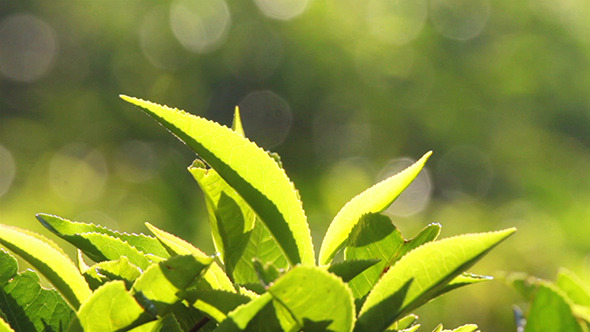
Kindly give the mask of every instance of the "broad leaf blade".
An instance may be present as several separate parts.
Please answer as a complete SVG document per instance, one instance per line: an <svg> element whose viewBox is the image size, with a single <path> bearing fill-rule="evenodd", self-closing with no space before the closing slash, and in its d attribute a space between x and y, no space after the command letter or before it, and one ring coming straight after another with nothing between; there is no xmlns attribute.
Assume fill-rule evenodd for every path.
<svg viewBox="0 0 590 332"><path fill-rule="evenodd" d="M36 214L37 219L48 229L57 235L67 240L66 237L72 237L84 233L98 233L108 235L112 237L118 238L139 250L144 254L151 254L166 258L170 256L157 239L143 234L134 234L122 233L111 230L105 227L89 223L85 223L73 221L53 215L45 214Z"/></svg>
<svg viewBox="0 0 590 332"><path fill-rule="evenodd" d="M568 299L554 286L546 282L542 282L535 294L526 323L525 332L542 332L557 331L582 332L582 329L575 317Z"/></svg>
<svg viewBox="0 0 590 332"><path fill-rule="evenodd" d="M516 231L512 228L501 231L476 234L467 234L428 243L408 253L389 269L369 294L360 311L356 329L360 331L380 331L386 328L400 316L430 300L458 275L471 266L491 249Z"/></svg>
<svg viewBox="0 0 590 332"><path fill-rule="evenodd" d="M574 304L585 306L590 306L590 291L585 283L576 275L571 271L564 268L561 268L558 274L556 282L556 286L567 295L568 298L574 302Z"/></svg>
<svg viewBox="0 0 590 332"><path fill-rule="evenodd" d="M130 262L126 256L122 256L120 259L111 261L106 261L98 263L89 268L84 272L84 276L94 290L108 281L119 280L124 281L128 290L135 280L140 277L142 272L140 268Z"/></svg>
<svg viewBox="0 0 590 332"><path fill-rule="evenodd" d="M16 259L0 248L0 269L2 273L2 280L0 280L0 312L4 314L7 322L0 322L0 331L5 331L8 324L18 331L45 331L47 326L56 330L67 327L75 313L64 299L57 291L45 289L41 286L39 276L34 272L30 270L17 274L18 266Z"/></svg>
<svg viewBox="0 0 590 332"><path fill-rule="evenodd" d="M404 239L401 233L392 223L389 217L383 215L370 213L363 216L350 235L350 238L344 253L346 260L356 260L379 259L379 262L356 277L351 280L348 284L352 291L355 298L361 298L369 292L384 272L389 266L391 260L404 244Z"/></svg>
<svg viewBox="0 0 590 332"><path fill-rule="evenodd" d="M437 238L440 233L442 226L438 223L432 223L427 226L423 229L413 238L404 242L404 244L394 256L394 257L389 263L389 265L393 265L393 264L407 253L416 248L426 243L433 241Z"/></svg>
<svg viewBox="0 0 590 332"><path fill-rule="evenodd" d="M344 206L338 213L330 225L322 243L319 256L319 265L328 265L338 251L346 242L349 235L362 216L368 213L376 213L381 212L387 208L410 184L417 176L432 153L428 152L418 161L403 171L393 176L378 183L355 197Z"/></svg>
<svg viewBox="0 0 590 332"><path fill-rule="evenodd" d="M308 330L351 331L355 320L354 300L351 291L341 279L319 267L311 267L297 266L276 281L268 290L275 300L286 308L297 322L300 329Z"/></svg>
<svg viewBox="0 0 590 332"><path fill-rule="evenodd" d="M103 233L79 233L81 234L69 235L62 235L61 237L81 250L91 259L97 262L116 260L123 256L126 256L130 262L138 266L143 269L147 269L151 265L151 261L141 252L134 247L120 239Z"/></svg>
<svg viewBox="0 0 590 332"><path fill-rule="evenodd" d="M381 260L375 259L369 259L367 260L348 260L330 265L327 270L332 273L340 277L344 282L348 282L355 277L367 269L376 264Z"/></svg>
<svg viewBox="0 0 590 332"><path fill-rule="evenodd" d="M158 315L166 314L171 306L180 301L179 294L188 287L196 282L212 262L214 258L202 258L191 255L185 255L181 256L174 256L165 261L150 266L135 282L132 288L135 293L141 293L141 297L144 297L156 306Z"/></svg>
<svg viewBox="0 0 590 332"><path fill-rule="evenodd" d="M228 274L234 282L241 284L254 283L258 281L255 269L252 263L253 259L257 259L265 263L271 263L278 268L285 269L289 266L280 248L265 227L257 217L248 204L212 169L207 169L194 165L188 168L201 187L205 195L213 238L216 248L221 254Z"/></svg>
<svg viewBox="0 0 590 332"><path fill-rule="evenodd" d="M217 332L221 332L240 331L245 330L248 325L261 310L274 299L270 293L265 293L259 297L243 305L239 306L228 314L226 319L220 324L218 328L213 331Z"/></svg>
<svg viewBox="0 0 590 332"><path fill-rule="evenodd" d="M70 327L69 331L100 332L105 332L125 330L129 329L155 319L142 308L136 300L126 289L123 281L114 281L105 284L95 291L89 299L82 305Z"/></svg>
<svg viewBox="0 0 590 332"><path fill-rule="evenodd" d="M437 292L433 297L437 297L452 290L465 286L486 281L494 280L489 276L478 275L469 273L462 273L456 277L450 282L445 286L437 291Z"/></svg>
<svg viewBox="0 0 590 332"><path fill-rule="evenodd" d="M183 255L192 255L203 259L208 258L208 256L188 242L174 235L160 229L148 223L145 224L148 228L162 244L172 256ZM235 289L231 281L217 263L213 262L205 274L202 279L208 284L210 288L235 292Z"/></svg>
<svg viewBox="0 0 590 332"><path fill-rule="evenodd" d="M310 232L302 206L295 189L283 170L267 153L256 145L229 128L182 111L131 97L121 96L121 98L139 107L159 122L184 142L219 173L222 178L237 191L263 221L287 257L291 264L315 265L315 261Z"/></svg>
<svg viewBox="0 0 590 332"><path fill-rule="evenodd" d="M32 232L20 229L12 226L0 225L0 243L8 249L20 256L45 276L73 307L76 308L90 296L91 291L88 285L72 261L60 251L56 249L56 245L52 241Z"/></svg>
<svg viewBox="0 0 590 332"><path fill-rule="evenodd" d="M248 296L230 292L218 290L213 290L209 291L190 291L182 297L186 299L196 308L206 314L218 322L224 321L230 311L231 312L241 305L247 303L251 300Z"/></svg>
<svg viewBox="0 0 590 332"><path fill-rule="evenodd" d="M414 314L410 314L393 323L387 330L388 331L395 331L406 330L406 329L411 327L417 321L418 317L418 316Z"/></svg>

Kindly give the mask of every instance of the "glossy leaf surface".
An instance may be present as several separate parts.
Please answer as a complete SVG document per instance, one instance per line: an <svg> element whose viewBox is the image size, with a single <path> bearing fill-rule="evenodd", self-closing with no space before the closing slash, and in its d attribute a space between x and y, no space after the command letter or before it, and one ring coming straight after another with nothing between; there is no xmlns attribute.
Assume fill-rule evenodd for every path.
<svg viewBox="0 0 590 332"><path fill-rule="evenodd" d="M159 122L184 142L212 167L229 185L237 191L263 221L292 265L299 263L314 266L315 260L310 232L302 206L294 187L282 168L263 150L253 143L232 130L216 123L182 111L131 97L120 96L125 100L139 107Z"/></svg>
<svg viewBox="0 0 590 332"><path fill-rule="evenodd" d="M422 158L412 165L401 172L386 179L376 184L355 197L344 206L338 213L330 225L324 238L321 247L319 257L319 265L328 265L335 255L346 242L350 234L363 215L370 213L376 213L381 212L387 208L410 184L417 176L432 153L428 152Z"/></svg>
<svg viewBox="0 0 590 332"><path fill-rule="evenodd" d="M275 300L285 307L299 325L299 329L308 330L352 331L355 319L354 301L351 291L342 280L321 268L300 266L294 268L276 281L268 290Z"/></svg>
<svg viewBox="0 0 590 332"><path fill-rule="evenodd" d="M392 223L389 217L383 215L370 213L363 216L352 232L344 253L345 260L356 260L379 259L380 261L351 280L348 284L352 290L355 298L360 298L366 295L378 281L381 276L389 266L396 254L404 244L404 239L401 233Z"/></svg>
<svg viewBox="0 0 590 332"><path fill-rule="evenodd" d="M108 235L111 237L117 238L127 243L144 254L151 254L166 258L170 256L162 245L153 237L142 234L135 234L121 233L117 231L111 230L105 227L89 223L85 223L73 221L53 215L45 214L37 214L36 217L45 227L57 235L67 240L73 238L77 235L85 233L98 233Z"/></svg>
<svg viewBox="0 0 590 332"><path fill-rule="evenodd" d="M471 266L492 248L509 236L514 233L515 229L508 229L503 231L475 234L467 234L428 243L408 253L387 271L369 294L360 311L357 326L357 331L381 331L391 324L401 315L427 302L457 276Z"/></svg>
<svg viewBox="0 0 590 332"><path fill-rule="evenodd" d="M148 228L162 244L170 254L174 256L179 255L192 255L199 258L208 258L208 256L200 250L188 242L174 235L160 229L148 223L145 224ZM206 282L211 289L217 289L235 292L234 286L223 270L221 268L216 262L212 262L209 268L203 277L204 282Z"/></svg>
<svg viewBox="0 0 590 332"><path fill-rule="evenodd" d="M105 284L96 290L88 300L80 308L77 314L77 318L72 323L69 331L100 332L104 332L124 330L134 327L155 319L155 317L148 314L140 305L136 300L126 289L123 281L114 281Z"/></svg>
<svg viewBox="0 0 590 332"><path fill-rule="evenodd" d="M216 247L221 254L228 274L234 282L240 284L254 283L259 280L252 262L254 258L266 263L270 263L279 268L286 269L288 265L287 261L274 239L246 202L212 169L207 169L194 164L189 169L205 194L209 215L211 229Z"/></svg>
<svg viewBox="0 0 590 332"><path fill-rule="evenodd" d="M12 226L0 225L0 244L20 256L46 277L54 286L75 309L90 296L91 291L87 283L74 264L52 241L38 234Z"/></svg>
<svg viewBox="0 0 590 332"><path fill-rule="evenodd" d="M132 288L135 293L141 293L141 297L147 298L156 308L159 315L167 313L170 307L181 300L179 296L181 292L198 280L212 262L214 258L202 258L191 255L184 255L180 256L174 256L165 261L150 266L135 282Z"/></svg>
<svg viewBox="0 0 590 332"><path fill-rule="evenodd" d="M52 289L46 289L41 286L39 277L35 272L28 270L18 274L18 265L16 259L0 248L0 312L7 318L5 323L0 322L0 331L6 330L5 328L10 325L17 331L44 331L47 325L56 327L60 326L65 329L69 324L75 313L61 295L56 291Z"/></svg>

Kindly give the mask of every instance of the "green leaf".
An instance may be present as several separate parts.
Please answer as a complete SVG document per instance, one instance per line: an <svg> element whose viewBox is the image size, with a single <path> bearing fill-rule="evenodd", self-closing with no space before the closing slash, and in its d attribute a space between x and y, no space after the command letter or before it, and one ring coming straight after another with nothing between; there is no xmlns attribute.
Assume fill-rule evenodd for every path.
<svg viewBox="0 0 590 332"><path fill-rule="evenodd" d="M367 269L379 262L379 259L371 259L367 260L348 260L341 262L332 264L327 268L328 272L332 273L340 277L344 282L348 282L355 277Z"/></svg>
<svg viewBox="0 0 590 332"><path fill-rule="evenodd" d="M322 243L319 256L319 261L320 265L328 265L335 255L346 242L351 232L360 220L362 216L368 213L376 213L381 212L387 208L417 176L432 153L428 152L418 161L403 171L380 182L355 197L344 206L338 213L330 225Z"/></svg>
<svg viewBox="0 0 590 332"><path fill-rule="evenodd" d="M491 249L509 236L514 233L516 229L512 228L501 231L476 234L467 234L425 244L408 253L386 272L367 297L360 311L356 331L380 331L386 328L402 315L429 301L457 276L471 266Z"/></svg>
<svg viewBox="0 0 590 332"><path fill-rule="evenodd" d="M246 137L245 134L242 123L239 108L237 105L235 108L234 116L231 129L242 137Z"/></svg>
<svg viewBox="0 0 590 332"><path fill-rule="evenodd" d="M247 296L225 291L218 290L204 291L191 291L186 292L182 297L188 300L193 306L218 322L222 322L227 317L228 313L234 310L239 306L243 304L248 303L251 299Z"/></svg>
<svg viewBox="0 0 590 332"><path fill-rule="evenodd" d="M183 330L178 322L173 315L170 314L158 319L141 325L130 330L130 332L159 332L163 331L168 332L182 332Z"/></svg>
<svg viewBox="0 0 590 332"><path fill-rule="evenodd" d="M394 257L389 263L389 265L393 265L393 264L407 253L416 248L426 243L433 241L437 238L440 233L442 226L438 223L432 223L427 226L423 229L413 238L404 242L404 244L394 256Z"/></svg>
<svg viewBox="0 0 590 332"><path fill-rule="evenodd" d="M214 332L243 331L254 318L267 304L271 302L273 298L270 293L265 293L259 297L243 305L239 306L228 314L226 319L225 319Z"/></svg>
<svg viewBox="0 0 590 332"><path fill-rule="evenodd" d="M126 256L122 256L120 259L113 261L107 261L95 264L83 273L90 285L95 289L106 282L116 280L120 280L124 281L127 289L131 287L134 281L141 275L142 271L135 265L129 262L129 260Z"/></svg>
<svg viewBox="0 0 590 332"><path fill-rule="evenodd" d="M172 256L183 255L191 255L203 259L210 257L191 244L182 239L160 229L148 223L145 224L148 228L162 244ZM235 292L236 291L231 281L217 263L213 262L203 277L202 280L207 283L210 288Z"/></svg>
<svg viewBox="0 0 590 332"><path fill-rule="evenodd" d="M444 287L439 289L437 293L433 297L437 297L452 290L465 286L486 281L494 280L489 276L478 275L464 272L456 277Z"/></svg>
<svg viewBox="0 0 590 332"><path fill-rule="evenodd" d="M392 223L388 216L370 213L363 216L352 232L344 253L345 260L379 259L380 261L357 276L348 282L348 285L351 289L355 298L361 298L369 292L387 268L389 267L390 261L394 259L395 255L404 244L404 239L401 233Z"/></svg>
<svg viewBox="0 0 590 332"><path fill-rule="evenodd" d="M18 273L18 263L16 259L6 251L0 247L0 267L2 267L0 270L0 286L6 283Z"/></svg>
<svg viewBox="0 0 590 332"><path fill-rule="evenodd" d="M56 249L58 245L38 234L12 226L0 225L0 243L5 247L20 256L46 277L53 285L75 309L90 296L91 291L87 283L74 264L61 250Z"/></svg>
<svg viewBox="0 0 590 332"><path fill-rule="evenodd" d="M184 142L212 167L245 200L261 219L277 242L291 264L315 265L315 260L310 232L302 206L294 187L283 170L267 153L256 145L229 128L182 111L131 97L121 96L121 98L139 107L159 122Z"/></svg>
<svg viewBox="0 0 590 332"><path fill-rule="evenodd" d="M84 252L85 255L96 262L115 260L123 256L127 257L131 263L138 266L142 269L146 269L151 265L151 261L147 259L145 255L134 247L120 239L103 233L80 233L82 234L68 235L61 236L66 240L71 243Z"/></svg>
<svg viewBox="0 0 590 332"><path fill-rule="evenodd" d="M98 233L108 235L112 237L117 238L127 243L144 254L153 254L167 259L169 255L163 246L153 237L142 234L135 234L121 233L95 224L72 221L58 216L40 213L36 215L37 219L48 229L57 235L69 241L67 238L84 233Z"/></svg>
<svg viewBox="0 0 590 332"><path fill-rule="evenodd" d="M123 281L113 281L105 284L96 290L92 295L80 308L77 314L77 318L72 321L69 331L100 332L117 331L129 329L155 319L155 317L147 313L130 293L126 289Z"/></svg>
<svg viewBox="0 0 590 332"><path fill-rule="evenodd" d="M417 321L418 317L418 316L414 314L410 314L393 323L388 329L388 331L395 331L404 330L410 327Z"/></svg>
<svg viewBox="0 0 590 332"><path fill-rule="evenodd" d="M263 265L258 259L254 259L253 263L260 281L266 286L272 283L282 274L280 270L276 268L273 264L269 262Z"/></svg>
<svg viewBox="0 0 590 332"><path fill-rule="evenodd" d="M228 274L236 284L258 283L258 277L252 262L254 257L265 263L270 262L278 268L285 269L289 266L287 261L276 242L246 202L212 169L201 168L193 163L189 170L197 181L205 194L213 240L217 250L221 253Z"/></svg>
<svg viewBox="0 0 590 332"><path fill-rule="evenodd" d="M0 311L6 320L0 319L0 331L11 331L10 326L19 331L46 331L46 325L56 330L67 327L74 315L74 311L57 291L45 289L40 285L40 278L36 273L30 270L18 273L18 264L15 258L0 248L0 264L2 276L0 282Z"/></svg>
<svg viewBox="0 0 590 332"><path fill-rule="evenodd" d="M572 307L563 293L558 288L551 284L546 282L541 282L532 302L524 332L552 332L557 331L582 332L582 328L576 319L572 311Z"/></svg>
<svg viewBox="0 0 590 332"><path fill-rule="evenodd" d="M505 278L506 283L511 286L528 301L532 301L535 293L539 285L542 280L535 277L521 272L517 272L511 273Z"/></svg>
<svg viewBox="0 0 590 332"><path fill-rule="evenodd" d="M590 306L590 290L582 280L576 275L571 271L564 268L561 268L558 273L556 282L556 286L567 295L568 298L575 304L585 306Z"/></svg>
<svg viewBox="0 0 590 332"><path fill-rule="evenodd" d="M256 215L247 204L241 198L219 175L215 170L208 168L197 159L193 163L188 169L199 185L204 193L208 211L212 237L215 247L225 262L226 246L228 247L227 253L235 249L230 247L236 240L240 241L244 234L253 229L256 218Z"/></svg>
<svg viewBox="0 0 590 332"><path fill-rule="evenodd" d="M8 323L1 317L0 318L0 332L14 332L14 331Z"/></svg>
<svg viewBox="0 0 590 332"><path fill-rule="evenodd" d="M443 331L454 332L474 332L478 330L478 326L474 324L468 324L461 326L452 330L445 330Z"/></svg>
<svg viewBox="0 0 590 332"><path fill-rule="evenodd" d="M352 331L355 319L355 313L354 300L351 291L341 279L319 267L296 266L276 281L268 290L274 299L286 308L299 325L299 329L307 330Z"/></svg>
<svg viewBox="0 0 590 332"><path fill-rule="evenodd" d="M141 298L145 298L151 302L156 308L159 315L165 314L172 305L181 300L179 297L179 292L183 291L198 280L212 262L213 258L203 258L190 255L184 255L180 256L174 256L165 261L150 266L134 283L132 289L137 295L139 292Z"/></svg>

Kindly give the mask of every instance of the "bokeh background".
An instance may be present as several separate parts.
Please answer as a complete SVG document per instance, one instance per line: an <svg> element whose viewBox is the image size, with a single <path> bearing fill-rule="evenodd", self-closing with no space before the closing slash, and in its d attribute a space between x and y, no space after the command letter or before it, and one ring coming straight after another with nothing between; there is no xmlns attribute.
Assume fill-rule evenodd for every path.
<svg viewBox="0 0 590 332"><path fill-rule="evenodd" d="M241 107L246 134L264 148L279 152L288 173L301 193L317 248L332 217L347 200L382 178L405 167L431 149L435 153L414 185L388 211L394 222L408 238L430 222L441 222L444 236L517 226L520 231L473 268L474 272L502 275L502 271L524 271L545 278L553 278L559 266L569 267L588 281L590 240L590 4L583 0L289 0L59 1L7 0L0 2L0 222L28 228L47 234L33 217L38 212L54 213L75 220L98 223L129 232L147 232L142 223L147 221L179 235L212 253L203 198L186 168L196 156L152 120L117 97L121 93L169 105L230 125L235 104ZM419 314L427 332L440 322L451 328L466 322L478 323L483 331L514 331L512 304L521 301L512 289L497 281L461 289L426 306Z"/></svg>

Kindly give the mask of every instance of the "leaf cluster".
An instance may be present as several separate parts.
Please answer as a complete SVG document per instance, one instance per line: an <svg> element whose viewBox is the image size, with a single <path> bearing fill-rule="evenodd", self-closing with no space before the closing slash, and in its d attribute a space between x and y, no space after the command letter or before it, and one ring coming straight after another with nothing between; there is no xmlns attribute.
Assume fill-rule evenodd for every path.
<svg viewBox="0 0 590 332"><path fill-rule="evenodd" d="M185 112L127 96L121 98L139 107L181 140L200 157L188 168L204 193L216 255L209 256L188 242L153 225L145 224L152 235L122 233L97 225L73 221L47 214L38 214L37 218L46 228L79 249L76 264L55 243L41 235L12 226L0 225L0 244L26 260L54 286L50 291L41 287L36 273L31 271L19 272L15 259L6 251L0 252L0 330L137 331L415 331L419 328L413 310L450 290L491 278L466 272L474 263L516 230L510 229L489 233L467 234L441 240L437 239L441 229L439 224L430 224L412 238L406 239L388 217L381 214L417 176L430 156L430 152L405 170L378 183L353 198L335 216L322 242L317 263L309 228L298 192L287 176L277 155L265 151L246 138L237 109L232 129ZM477 325L466 325L452 331L476 331ZM343 261L334 260L338 252L343 252ZM442 324L435 331L443 331Z"/></svg>
<svg viewBox="0 0 590 332"><path fill-rule="evenodd" d="M519 292L528 303L527 313L523 315L523 311L519 306L514 307L516 321L519 331L527 332L554 331L586 332L590 330L590 287L585 283L573 272L565 268L561 268L555 281L544 280L522 273L512 273L505 280Z"/></svg>

